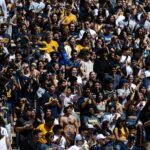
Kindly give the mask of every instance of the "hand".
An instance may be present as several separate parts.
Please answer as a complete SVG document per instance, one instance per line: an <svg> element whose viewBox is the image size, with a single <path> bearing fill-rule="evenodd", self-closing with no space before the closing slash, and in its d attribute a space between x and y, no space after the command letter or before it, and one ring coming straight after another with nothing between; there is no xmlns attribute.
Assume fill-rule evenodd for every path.
<svg viewBox="0 0 150 150"><path fill-rule="evenodd" d="M56 101L58 100L52 100L50 104L54 106L56 106L58 102Z"/></svg>
<svg viewBox="0 0 150 150"><path fill-rule="evenodd" d="M136 89L131 88L131 90L130 90L132 94L135 93Z"/></svg>
<svg viewBox="0 0 150 150"><path fill-rule="evenodd" d="M57 144L59 144L62 137L62 135L60 135L58 139L56 141Z"/></svg>
<svg viewBox="0 0 150 150"><path fill-rule="evenodd" d="M110 101L111 100L111 96L108 96L107 101Z"/></svg>
<svg viewBox="0 0 150 150"><path fill-rule="evenodd" d="M27 130L33 129L33 125L31 124L27 124L23 127Z"/></svg>
<svg viewBox="0 0 150 150"><path fill-rule="evenodd" d="M60 99L64 101L64 100L66 96L62 94L60 97Z"/></svg>
<svg viewBox="0 0 150 150"><path fill-rule="evenodd" d="M98 123L94 125L94 127L99 128L100 127Z"/></svg>
<svg viewBox="0 0 150 150"><path fill-rule="evenodd" d="M113 120L114 121L118 120L117 119L117 114L115 114Z"/></svg>

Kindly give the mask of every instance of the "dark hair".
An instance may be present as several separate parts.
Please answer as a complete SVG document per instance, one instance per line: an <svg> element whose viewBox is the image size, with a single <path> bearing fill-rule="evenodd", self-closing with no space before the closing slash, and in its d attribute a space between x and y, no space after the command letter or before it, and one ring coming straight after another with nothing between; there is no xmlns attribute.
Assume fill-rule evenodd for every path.
<svg viewBox="0 0 150 150"><path fill-rule="evenodd" d="M33 107L29 106L25 109L25 112L29 111L33 111Z"/></svg>
<svg viewBox="0 0 150 150"><path fill-rule="evenodd" d="M2 29L5 25L6 26L8 25L6 23L2 23L1 26Z"/></svg>
<svg viewBox="0 0 150 150"><path fill-rule="evenodd" d="M48 110L52 110L48 107L44 107L44 108L43 112L44 110L44 115L47 111Z"/></svg>
<svg viewBox="0 0 150 150"><path fill-rule="evenodd" d="M78 52L76 50L72 50L71 53L72 56L75 52L76 53Z"/></svg>
<svg viewBox="0 0 150 150"><path fill-rule="evenodd" d="M53 127L53 131L55 135L57 133L59 129L62 129L62 126L60 125L56 125Z"/></svg>
<svg viewBox="0 0 150 150"><path fill-rule="evenodd" d="M73 94L74 90L72 86L68 86L67 89L70 89Z"/></svg>
<svg viewBox="0 0 150 150"><path fill-rule="evenodd" d="M45 134L45 138L48 139L50 139L48 138L54 134L52 132L48 132Z"/></svg>
<svg viewBox="0 0 150 150"><path fill-rule="evenodd" d="M83 91L86 91L84 90L90 89L91 91L91 87L89 85L85 85L83 88Z"/></svg>
<svg viewBox="0 0 150 150"><path fill-rule="evenodd" d="M32 136L33 138L41 132L43 132L39 129L36 129L32 131Z"/></svg>
<svg viewBox="0 0 150 150"><path fill-rule="evenodd" d="M71 104L67 107L64 107L64 113L66 114L67 113L67 109L69 108L73 108L73 105Z"/></svg>
<svg viewBox="0 0 150 150"><path fill-rule="evenodd" d="M125 122L124 118L120 117L119 117L116 124L116 128L118 128L118 135L121 135L121 128L120 123L123 122L124 124L123 128L124 128L126 136L127 136L128 132L126 126L125 127Z"/></svg>
<svg viewBox="0 0 150 150"><path fill-rule="evenodd" d="M102 97L102 101L104 101L104 93L102 92L97 92L96 95L96 102L99 102L99 95L101 94L103 98Z"/></svg>
<svg viewBox="0 0 150 150"><path fill-rule="evenodd" d="M45 122L48 122L53 121L54 123L54 119L55 120L53 116L46 116L45 118Z"/></svg>
<svg viewBox="0 0 150 150"><path fill-rule="evenodd" d="M80 134L82 130L83 131L88 130L86 131L90 130L85 126L80 126L79 128L79 132Z"/></svg>
<svg viewBox="0 0 150 150"><path fill-rule="evenodd" d="M15 55L20 54L22 57L22 53L20 51L16 51L15 54Z"/></svg>
<svg viewBox="0 0 150 150"><path fill-rule="evenodd" d="M83 44L83 42L88 36L88 34L92 35L91 34L90 32L84 32L84 33L81 40L80 41L81 44Z"/></svg>
<svg viewBox="0 0 150 150"><path fill-rule="evenodd" d="M67 80L63 79L58 81L58 85L60 85L64 82L67 82L65 81Z"/></svg>

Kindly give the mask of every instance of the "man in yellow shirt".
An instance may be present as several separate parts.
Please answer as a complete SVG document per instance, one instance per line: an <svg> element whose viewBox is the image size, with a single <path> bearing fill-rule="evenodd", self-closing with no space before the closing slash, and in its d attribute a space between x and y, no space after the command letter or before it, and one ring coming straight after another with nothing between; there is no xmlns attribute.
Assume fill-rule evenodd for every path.
<svg viewBox="0 0 150 150"><path fill-rule="evenodd" d="M45 123L42 124L37 127L37 129L41 130L42 134L42 136L39 140L39 142L45 144L47 142L45 136L46 133L51 132L53 133L54 119L54 118L50 116L45 118Z"/></svg>
<svg viewBox="0 0 150 150"><path fill-rule="evenodd" d="M68 4L67 6L66 4L66 12L65 10L64 14L62 14L61 18L62 20L61 25L68 28L68 25L71 23L76 23L77 22L77 18L74 14L70 13L72 12L72 6Z"/></svg>
<svg viewBox="0 0 150 150"><path fill-rule="evenodd" d="M53 40L53 32L47 32L46 35L46 41L43 41L43 47L39 49L41 50L45 50L46 53L49 53L57 51L59 46L57 42Z"/></svg>

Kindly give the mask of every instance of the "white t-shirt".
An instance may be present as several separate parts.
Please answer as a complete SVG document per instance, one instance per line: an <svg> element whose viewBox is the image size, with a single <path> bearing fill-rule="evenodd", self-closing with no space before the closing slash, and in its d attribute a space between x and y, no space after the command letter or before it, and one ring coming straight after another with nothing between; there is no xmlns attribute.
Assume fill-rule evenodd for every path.
<svg viewBox="0 0 150 150"><path fill-rule="evenodd" d="M7 150L6 139L5 135L1 140L0 138L0 150Z"/></svg>
<svg viewBox="0 0 150 150"><path fill-rule="evenodd" d="M118 26L120 21L121 23L125 18L125 16L121 15L117 17L119 18L116 19L116 25Z"/></svg>
<svg viewBox="0 0 150 150"><path fill-rule="evenodd" d="M126 65L126 73L127 77L128 75L132 75L133 74L133 70L129 64L127 67Z"/></svg>
<svg viewBox="0 0 150 150"><path fill-rule="evenodd" d="M7 130L3 127L1 127L1 134L5 136L6 137L8 137L8 133Z"/></svg>
<svg viewBox="0 0 150 150"><path fill-rule="evenodd" d="M29 9L29 10L33 10L32 9L36 11L37 13L44 9L45 8L45 4L42 2L38 3L33 1L34 2L31 2Z"/></svg>
<svg viewBox="0 0 150 150"><path fill-rule="evenodd" d="M90 61L83 61L83 60L80 62L81 66L80 68L82 72L86 77L88 80L89 78L89 76L90 72L93 72L93 65L94 65L92 61L88 60Z"/></svg>
<svg viewBox="0 0 150 150"><path fill-rule="evenodd" d="M131 63L131 57L129 55L128 57L124 55L122 55L120 59L120 63L127 63L125 62L130 63Z"/></svg>
<svg viewBox="0 0 150 150"><path fill-rule="evenodd" d="M150 30L150 20L147 19L144 24L144 28L148 31Z"/></svg>
<svg viewBox="0 0 150 150"><path fill-rule="evenodd" d="M89 32L91 35L92 36L96 36L97 35L96 31L92 29L89 29L85 30L87 29L82 29L82 31L81 29L79 33L79 37L81 40L85 32Z"/></svg>
<svg viewBox="0 0 150 150"><path fill-rule="evenodd" d="M131 89L135 90L136 89L136 85L133 83L131 83L130 87L130 91Z"/></svg>
<svg viewBox="0 0 150 150"><path fill-rule="evenodd" d="M80 150L80 147L76 146L78 145L74 145L69 148L66 150Z"/></svg>
<svg viewBox="0 0 150 150"><path fill-rule="evenodd" d="M7 130L3 127L1 127L1 133L4 137L1 139L0 140L0 150L7 150L6 139L8 136Z"/></svg>
<svg viewBox="0 0 150 150"><path fill-rule="evenodd" d="M4 18L7 18L7 8L5 0L0 0L0 6L2 6L2 9L4 13Z"/></svg>
<svg viewBox="0 0 150 150"><path fill-rule="evenodd" d="M59 144L58 144L60 147L65 149L66 141L66 139L62 136ZM54 142L60 137L58 135L54 135Z"/></svg>
<svg viewBox="0 0 150 150"><path fill-rule="evenodd" d="M43 59L47 59L49 63L51 60L50 54L46 53L43 54L40 54L40 57Z"/></svg>
<svg viewBox="0 0 150 150"><path fill-rule="evenodd" d="M115 116L116 115L117 115L116 120L121 116L119 113L114 113L116 114L112 113L106 113L103 115L103 119L102 122L107 121L109 121L111 123L109 128L113 133L113 131L115 127L115 122L113 122L113 120Z"/></svg>
<svg viewBox="0 0 150 150"><path fill-rule="evenodd" d="M126 94L126 98L130 93L130 90L128 88L127 90L123 89L117 89L117 93L120 98L123 94Z"/></svg>
<svg viewBox="0 0 150 150"><path fill-rule="evenodd" d="M146 101L142 101L136 106L139 111L141 111L144 107L146 105Z"/></svg>

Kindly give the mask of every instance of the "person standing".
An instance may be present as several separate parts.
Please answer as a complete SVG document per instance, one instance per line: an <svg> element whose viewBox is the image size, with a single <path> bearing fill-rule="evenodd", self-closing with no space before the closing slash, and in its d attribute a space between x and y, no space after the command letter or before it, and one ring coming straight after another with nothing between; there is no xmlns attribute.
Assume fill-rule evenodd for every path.
<svg viewBox="0 0 150 150"><path fill-rule="evenodd" d="M73 107L71 103L69 103L64 106L64 111L65 115L60 118L60 125L63 127L66 139L68 143L69 146L71 143L71 146L74 142L74 138L77 133L78 135L78 125L79 127L77 120L72 114Z"/></svg>

